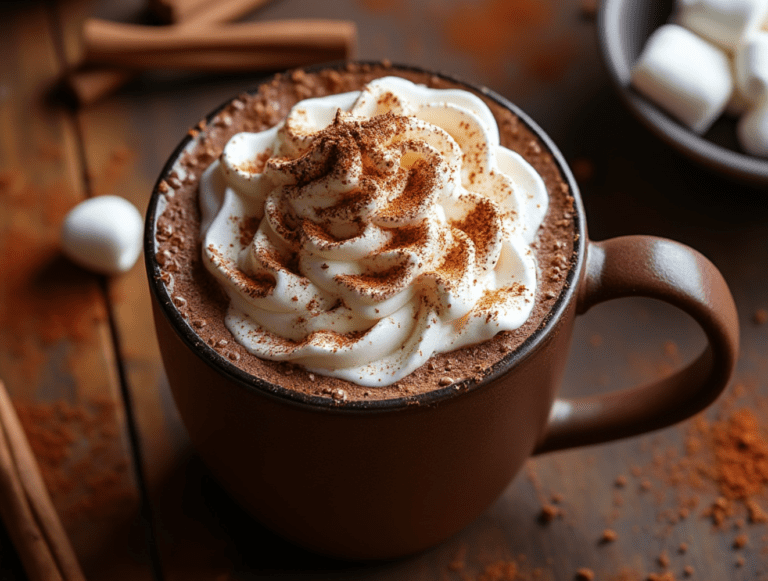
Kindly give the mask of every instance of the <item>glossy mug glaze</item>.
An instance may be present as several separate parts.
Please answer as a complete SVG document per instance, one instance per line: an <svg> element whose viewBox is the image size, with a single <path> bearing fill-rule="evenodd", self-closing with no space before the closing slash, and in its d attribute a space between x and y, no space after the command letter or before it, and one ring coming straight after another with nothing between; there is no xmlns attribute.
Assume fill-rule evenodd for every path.
<svg viewBox="0 0 768 581"><path fill-rule="evenodd" d="M510 109L552 155L574 197L575 255L564 289L545 320L520 347L499 360L480 381L465 380L459 389L454 385L401 399L338 402L286 389L245 373L199 339L175 308L161 279L155 256L155 223L160 193L156 185L148 208L145 250L157 334L166 371L176 404L195 448L217 478L247 511L278 534L313 551L348 559L378 559L408 555L438 543L470 523L499 496L531 454L613 440L667 426L692 415L710 404L726 386L736 362L738 347L738 319L731 293L717 269L698 252L673 241L643 236L622 237L600 242L589 241L578 187L563 157L545 133L518 108L493 92L449 79ZM558 399L556 394L566 363L575 317L595 304L623 296L643 296L661 299L689 313L704 330L709 344L700 357L668 378L632 389L572 400ZM178 146L157 182L167 177L190 137Z"/></svg>

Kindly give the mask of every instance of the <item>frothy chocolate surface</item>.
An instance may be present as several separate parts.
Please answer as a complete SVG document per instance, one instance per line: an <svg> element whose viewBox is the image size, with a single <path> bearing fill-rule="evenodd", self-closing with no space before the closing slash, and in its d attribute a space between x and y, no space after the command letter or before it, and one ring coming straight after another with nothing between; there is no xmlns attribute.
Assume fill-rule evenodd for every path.
<svg viewBox="0 0 768 581"><path fill-rule="evenodd" d="M328 398L340 402L359 399L387 399L403 397L438 389L468 378L480 379L493 364L520 345L528 336L545 322L550 309L563 289L567 273L574 258L573 198L551 155L530 130L510 111L480 94L496 118L501 136L501 144L523 156L544 179L550 198L549 210L537 236L534 248L539 269L534 309L525 324L515 331L500 333L489 341L447 353L434 355L426 364L395 384L385 387L371 388L309 372L294 364L258 359L237 343L224 324L229 300L201 262L200 214L197 197L199 176L219 155L231 136L242 131L261 131L275 125L284 118L295 103L303 99L360 89L374 78L395 75L432 88L467 88L436 76L384 66L349 65L341 70L329 69L310 73L299 70L278 76L260 86L254 95L241 95L232 101L209 122L203 121L192 131L196 145L183 153L169 176L158 187L168 203L156 223L157 259L175 306L202 340L246 372L288 389Z"/></svg>

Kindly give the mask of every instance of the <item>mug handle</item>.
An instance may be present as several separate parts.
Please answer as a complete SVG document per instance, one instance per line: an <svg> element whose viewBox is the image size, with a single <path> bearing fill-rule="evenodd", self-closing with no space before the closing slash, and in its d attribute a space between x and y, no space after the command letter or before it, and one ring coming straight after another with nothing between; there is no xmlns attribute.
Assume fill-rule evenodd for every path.
<svg viewBox="0 0 768 581"><path fill-rule="evenodd" d="M586 268L577 299L577 313L582 314L598 303L621 297L638 296L660 299L683 310L699 324L706 334L708 346L698 358L669 377L637 387L572 399L556 399L551 410L547 426L535 450L534 454L609 441L654 430L679 422L703 409L716 399L726 386L734 369L738 355L739 333L738 315L732 296L722 275L710 261L693 249L677 242L649 236L625 236L598 242L588 242Z"/></svg>

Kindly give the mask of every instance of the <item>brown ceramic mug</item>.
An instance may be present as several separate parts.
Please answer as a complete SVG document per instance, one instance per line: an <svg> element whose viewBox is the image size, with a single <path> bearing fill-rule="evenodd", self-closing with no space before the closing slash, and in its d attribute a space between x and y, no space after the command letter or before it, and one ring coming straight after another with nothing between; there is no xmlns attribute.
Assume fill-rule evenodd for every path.
<svg viewBox="0 0 768 581"><path fill-rule="evenodd" d="M489 90L463 85L513 111L551 153L574 197L576 241L566 287L543 322L520 347L497 362L484 377L405 398L344 403L288 390L248 374L201 341L177 311L162 281L155 255L155 228L160 192L156 186L148 208L145 249L157 333L167 375L178 409L196 448L213 473L245 509L277 533L312 550L339 557L357 559L389 558L413 553L440 542L472 521L500 495L529 455L612 440L660 428L688 417L710 404L726 386L736 362L738 347L738 316L729 290L719 271L697 251L670 240L635 235L595 243L587 239L584 211L576 182L557 148L540 128L515 106ZM666 379L627 390L571 400L555 397L567 359L575 317L599 302L627 296L657 297L687 312L704 329L709 345L697 360ZM174 162L189 143L190 136L181 143L162 172L158 184L169 175Z"/></svg>

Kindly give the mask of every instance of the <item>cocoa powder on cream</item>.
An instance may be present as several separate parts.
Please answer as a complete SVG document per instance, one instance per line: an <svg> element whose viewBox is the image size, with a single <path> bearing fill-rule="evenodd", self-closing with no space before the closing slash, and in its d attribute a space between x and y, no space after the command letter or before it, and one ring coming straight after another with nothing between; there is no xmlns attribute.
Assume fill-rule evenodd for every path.
<svg viewBox="0 0 768 581"><path fill-rule="evenodd" d="M528 320L515 331L500 333L489 341L432 357L426 364L393 385L372 388L308 372L300 366L260 359L252 355L236 342L224 324L228 300L201 261L200 216L197 200L197 183L204 169L218 157L231 136L242 131L261 131L278 123L295 103L303 99L362 89L373 78L396 75L432 88L456 88L454 83L433 75L399 69L385 65L349 65L343 70L328 69L317 72L296 71L278 76L261 86L254 95L243 94L229 103L209 122L201 122L196 129L197 147L184 153L178 161L184 171L172 172L159 187L161 193L166 193L167 206L157 221L157 258L166 285L172 281L170 293L176 307L203 341L243 370L282 387L339 401L365 399L389 399L409 396L441 388L467 378L481 378L487 369L518 346L545 321L551 307L563 289L566 275L574 258L573 198L555 162L545 148L514 114L480 94L495 116L501 133L501 144L523 156L543 178L550 197L549 209L534 245L539 272L534 308ZM478 239L482 239L483 215L471 215L467 226L477 231ZM406 212L409 205L419 201L407 199L392 208L393 212ZM257 288L265 286L263 281L243 281ZM403 231L403 236L418 238L419 232ZM247 236L250 230L246 223L240 227L242 235ZM443 268L450 270L453 257L449 256ZM413 197L418 198L419 184L413 184ZM383 285L387 281L372 281Z"/></svg>

